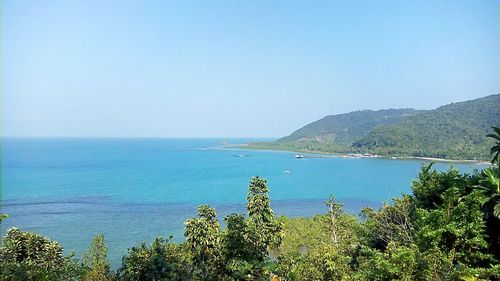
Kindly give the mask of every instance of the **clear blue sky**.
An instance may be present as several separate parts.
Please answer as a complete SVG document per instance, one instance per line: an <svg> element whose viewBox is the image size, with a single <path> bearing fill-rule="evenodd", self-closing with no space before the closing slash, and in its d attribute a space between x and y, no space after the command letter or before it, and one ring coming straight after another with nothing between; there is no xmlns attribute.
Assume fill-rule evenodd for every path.
<svg viewBox="0 0 500 281"><path fill-rule="evenodd" d="M62 0L52 1L2 0L2 123L4 136L58 136L279 137L326 115L358 110L407 107L430 109L446 103L471 99L500 92L500 5L498 1L372 1L254 1L189 1Z"/></svg>

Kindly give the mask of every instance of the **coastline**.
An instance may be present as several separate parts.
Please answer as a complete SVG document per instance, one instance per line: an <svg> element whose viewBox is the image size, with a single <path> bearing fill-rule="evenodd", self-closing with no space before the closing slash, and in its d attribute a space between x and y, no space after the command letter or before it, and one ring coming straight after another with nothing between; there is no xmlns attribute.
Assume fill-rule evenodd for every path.
<svg viewBox="0 0 500 281"><path fill-rule="evenodd" d="M421 160L430 161L441 162L460 163L467 163L481 165L490 165L492 164L488 161L484 160L480 160L460 159L448 159L444 158L424 157L413 157L410 156L406 157L396 157L396 159L400 159L405 160L403 159L414 160ZM381 156L381 157L390 158L390 157L385 156Z"/></svg>
<svg viewBox="0 0 500 281"><path fill-rule="evenodd" d="M276 146L259 145L257 144L246 143L244 144L235 144L224 146L224 148L232 148L252 150L271 151L294 152L311 154L316 155L323 155L323 157L317 157L322 158L326 155L337 157L348 158L379 158L393 160L419 160L439 162L454 163L466 163L478 165L491 165L490 161L483 160L461 159L451 159L431 157L403 156L372 155L366 156L362 154L344 153L340 153L320 151L308 150L302 149L284 148ZM356 157L352 157L353 154Z"/></svg>

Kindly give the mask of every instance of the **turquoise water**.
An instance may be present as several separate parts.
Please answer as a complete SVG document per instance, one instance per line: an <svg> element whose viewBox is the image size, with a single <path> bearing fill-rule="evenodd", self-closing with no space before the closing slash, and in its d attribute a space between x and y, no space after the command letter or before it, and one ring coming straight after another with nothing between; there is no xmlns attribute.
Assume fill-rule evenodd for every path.
<svg viewBox="0 0 500 281"><path fill-rule="evenodd" d="M222 139L2 139L2 211L11 215L2 226L2 235L11 225L26 230L39 232L62 243L67 252L76 251L78 255L90 242L95 233L104 233L110 250L109 256L116 267L121 257L132 246L144 241L150 242L154 237L174 235L174 241L183 241L184 220L195 215L197 204L209 204L215 207L220 217L233 212L244 212L247 184L252 176L258 175L267 179L271 190L272 206L276 213L292 216L305 216L326 212L324 201L331 193L345 203L346 210L357 213L361 207L368 206L376 207L393 197L409 191L410 184L420 168L422 161L378 159L348 159L337 157L295 159L292 152L282 152L224 149L220 147ZM453 165L460 170L467 172L485 167L471 164ZM235 139L224 139L230 143L243 143L253 140ZM435 167L442 170L449 168L449 164L439 163Z"/></svg>

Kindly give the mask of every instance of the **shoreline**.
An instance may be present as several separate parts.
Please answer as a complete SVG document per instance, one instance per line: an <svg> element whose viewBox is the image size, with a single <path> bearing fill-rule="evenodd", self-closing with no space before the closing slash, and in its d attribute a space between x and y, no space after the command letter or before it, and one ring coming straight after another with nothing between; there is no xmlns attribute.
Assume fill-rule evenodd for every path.
<svg viewBox="0 0 500 281"><path fill-rule="evenodd" d="M396 157L396 159L400 159L405 160L403 159L414 160L421 160L432 161L441 162L460 163L467 163L481 165L490 165L492 164L488 161L482 160L471 160L466 159L464 160L440 158L428 157L415 157L410 156L406 157ZM384 156L380 156L383 157L389 158L391 157Z"/></svg>
<svg viewBox="0 0 500 281"><path fill-rule="evenodd" d="M312 151L301 149L289 149L272 146L269 147L250 144L246 143L244 144L236 144L225 146L223 148L231 148L253 150L270 151L294 152L321 155L329 155L337 157L348 158L379 158L393 160L419 160L440 162L453 163L466 163L480 165L491 165L490 161L482 160L460 159L451 159L431 157L404 156L394 156L374 155L366 156L361 154L345 153L341 153L318 151ZM351 157L352 155L356 155L356 157ZM328 158L326 157L317 157L320 158Z"/></svg>

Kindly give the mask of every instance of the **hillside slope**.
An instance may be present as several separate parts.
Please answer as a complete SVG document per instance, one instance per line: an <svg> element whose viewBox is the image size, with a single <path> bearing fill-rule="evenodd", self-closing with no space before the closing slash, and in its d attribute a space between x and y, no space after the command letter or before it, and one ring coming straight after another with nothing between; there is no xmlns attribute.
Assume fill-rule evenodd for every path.
<svg viewBox="0 0 500 281"><path fill-rule="evenodd" d="M449 104L430 111L422 112L416 115L408 117L396 124L378 126L365 136L353 143L353 149L386 155L423 156L445 158L470 159L488 159L489 148L491 144L485 136L491 132L491 126L498 126L500 122L500 95L492 95L486 97L468 101Z"/></svg>
<svg viewBox="0 0 500 281"><path fill-rule="evenodd" d="M386 109L377 111L369 110L365 110L335 115L330 115L309 124L294 132L290 135L279 139L278 142L309 141L326 142L342 144L346 143L350 144L354 141L368 134L375 127L381 125L387 125L399 123L404 118L408 116L414 115L420 111L412 109Z"/></svg>
<svg viewBox="0 0 500 281"><path fill-rule="evenodd" d="M488 154L491 141L484 136L491 132L491 126L500 126L500 95L496 94L473 100L449 104L433 110L391 109L374 111L370 110L357 111L349 113L328 116L307 125L289 135L271 143L258 143L248 147L255 148L322 152L335 153L370 153L387 156L434 157L452 159L470 159L485 160L490 158Z"/></svg>

